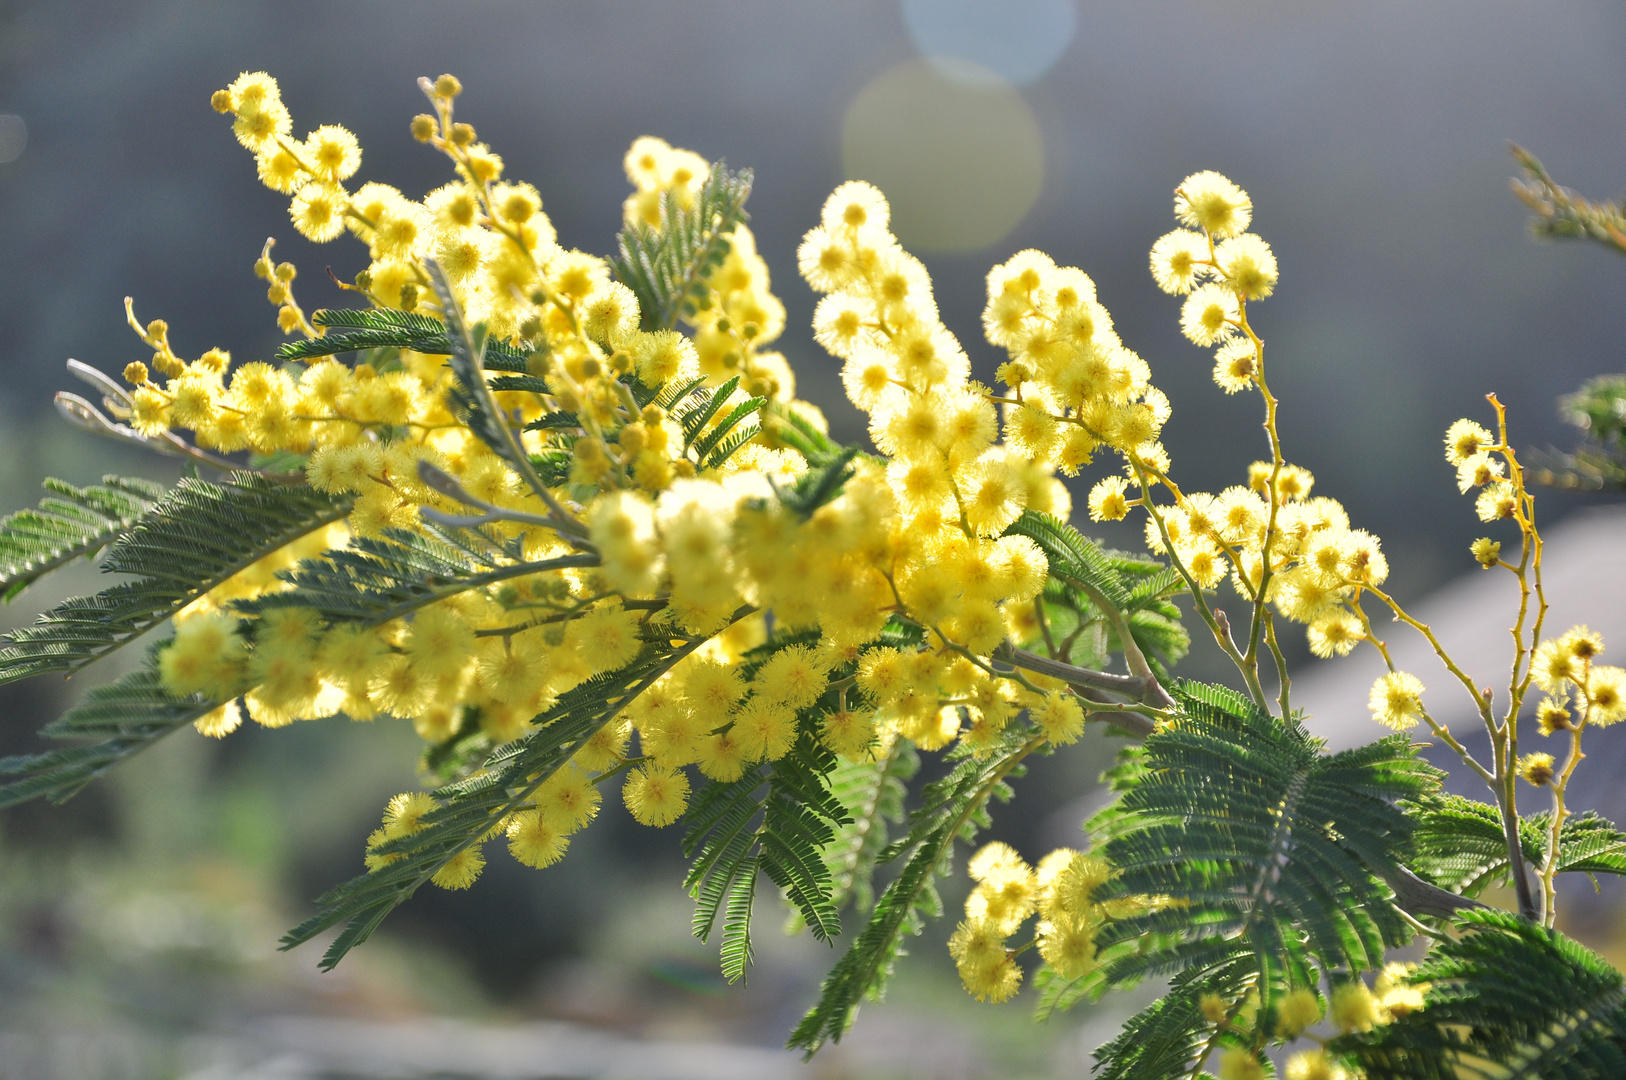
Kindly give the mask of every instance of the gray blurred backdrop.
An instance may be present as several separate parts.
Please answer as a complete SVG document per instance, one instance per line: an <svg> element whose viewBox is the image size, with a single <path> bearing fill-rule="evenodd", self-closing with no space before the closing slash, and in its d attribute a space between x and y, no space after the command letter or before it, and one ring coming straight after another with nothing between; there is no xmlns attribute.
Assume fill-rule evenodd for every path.
<svg viewBox="0 0 1626 1080"><path fill-rule="evenodd" d="M267 235L298 268L306 308L345 304L322 270L353 276L366 253L348 240L317 248L300 239L207 98L244 69L278 77L299 134L323 122L348 125L365 148L361 174L418 195L448 179L444 160L409 138L419 76L455 72L466 85L458 110L506 158L508 175L536 183L564 244L608 255L620 221L625 147L644 133L756 171L751 224L790 316L782 347L841 439L862 440L864 428L807 328L814 298L795 273L795 248L832 186L851 175L877 181L895 198L897 227L933 272L944 318L988 380L1000 359L979 333L987 268L1028 246L1090 272L1126 343L1145 355L1175 408L1165 437L1183 485L1212 491L1236 482L1264 450L1256 398L1226 398L1210 381L1211 358L1178 334L1178 300L1157 292L1146 269L1149 244L1171 226L1171 190L1189 172L1216 168L1247 188L1282 269L1277 294L1257 309L1288 454L1387 544L1397 593L1410 600L1470 567L1465 546L1480 530L1438 452L1444 426L1462 414L1488 421L1486 391L1510 405L1518 445L1572 444L1553 402L1587 377L1622 367L1626 261L1593 246L1532 243L1509 185L1508 139L1532 149L1563 182L1599 197L1617 194L1626 161L1626 9L1616 0L1318 3L1277 0L1093 0L567 3L538 0L275 2L0 0L0 489L7 511L31 501L44 474L87 483L111 468L171 478L171 465L121 454L57 423L49 405L71 356L114 373L146 351L124 326L121 298L132 294L142 319L167 318L178 352L226 346L238 360L266 358L281 338L251 267ZM809 999L826 951L789 949L745 995L717 986L707 947L685 944L674 838L631 828L613 806L557 869L537 874L498 856L474 891L416 898L346 976L316 980L314 952L273 959L265 948L314 893L359 869L360 842L388 794L414 784L411 732L330 724L205 742L188 734L63 808L29 807L0 819L0 1035L59 1026L125 1031L134 1042L93 1059L181 1073L199 1052L153 1032L237 1030L258 1015L320 1008L561 1016L666 1018L677 1027L772 1043ZM1109 749L1093 743L1037 768L1001 831L1031 857L1069 839ZM0 690L0 751L28 750L33 729L78 690L49 680ZM1010 1029L1040 1074L1073 1057L1080 1016L1032 1036ZM168 932L119 907L151 893ZM942 981L941 946L928 939L913 963ZM15 626L52 599L48 589L3 613ZM1540 500L1549 521L1585 499L1551 493ZM639 954L628 926L670 926ZM1139 529L1096 532L1137 548ZM926 1012L960 1016L923 988Z"/></svg>

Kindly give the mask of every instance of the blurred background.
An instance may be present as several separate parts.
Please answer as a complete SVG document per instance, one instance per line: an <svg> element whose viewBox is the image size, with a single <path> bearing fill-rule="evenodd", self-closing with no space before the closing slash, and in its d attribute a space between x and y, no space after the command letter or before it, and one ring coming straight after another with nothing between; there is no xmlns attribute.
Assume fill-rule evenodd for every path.
<svg viewBox="0 0 1626 1080"><path fill-rule="evenodd" d="M1307 5L1275 0L869 0L631 3L528 0L0 1L0 509L30 505L45 474L87 484L110 470L173 479L169 462L134 457L59 423L49 405L71 356L114 374L147 351L125 327L121 299L132 294L141 319L165 318L181 354L225 346L240 360L266 358L281 338L251 267L267 235L297 265L306 308L346 304L321 271L352 277L366 253L346 240L316 250L298 236L207 98L244 69L277 76L300 133L323 122L348 125L364 145L362 174L418 195L447 179L444 161L408 136L419 76L455 72L467 87L458 109L506 159L508 175L536 183L564 244L608 255L620 222L625 147L644 133L756 171L751 223L790 316L782 347L840 439L863 440L861 421L807 330L814 298L795 273L795 248L832 186L851 176L876 181L893 200L895 228L932 270L944 318L988 380L999 360L979 332L987 268L1028 246L1090 272L1126 343L1146 356L1176 410L1165 437L1183 485L1213 491L1238 481L1264 450L1255 400L1223 396L1146 269L1149 244L1171 226L1171 190L1189 172L1216 168L1247 188L1282 268L1281 286L1254 318L1268 345L1287 453L1385 542L1401 599L1418 599L1472 568L1465 546L1481 530L1438 453L1444 426L1462 414L1487 421L1486 391L1508 403L1519 446L1573 445L1553 402L1588 377L1622 368L1626 262L1595 246L1533 243L1509 184L1508 139L1532 149L1562 182L1601 198L1618 192L1626 161L1626 9L1608 0ZM747 988L720 983L713 948L690 940L675 837L635 828L613 804L559 867L538 873L498 857L468 894L426 889L333 976L316 973L317 951L276 954L275 941L320 891L360 870L361 844L390 794L415 787L416 739L408 729L328 722L209 741L185 731L63 807L27 806L0 816L0 1077L945 1077L1078 1075L1135 1000L1121 998L1033 1027L1023 1003L979 1008L957 989L937 926L919 940L884 1005L867 1007L852 1038L808 1066L777 1049L834 957L813 941L764 933ZM1092 739L1036 766L993 832L1033 857L1078 835L1113 747ZM0 754L33 750L35 728L117 665L66 685L49 677L0 689ZM99 587L86 566L0 611L6 627L26 623L64 591ZM1542 494L1547 521L1601 497ZM1095 532L1117 546L1140 547L1139 527ZM1222 674L1199 650L1186 673Z"/></svg>

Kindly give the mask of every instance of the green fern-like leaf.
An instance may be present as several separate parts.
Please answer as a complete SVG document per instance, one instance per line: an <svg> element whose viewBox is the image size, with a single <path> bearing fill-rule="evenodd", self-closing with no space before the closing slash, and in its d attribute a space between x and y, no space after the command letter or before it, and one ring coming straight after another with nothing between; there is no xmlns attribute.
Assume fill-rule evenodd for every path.
<svg viewBox="0 0 1626 1080"><path fill-rule="evenodd" d="M934 879L946 871L954 840L972 838L989 799L995 797L1024 757L1038 745L1014 724L984 757L965 757L946 777L923 790L923 806L911 815L908 834L881 852L879 861L906 856L904 865L877 902L865 928L823 981L820 998L792 1033L788 1046L804 1050L809 1056L827 1041L838 1041L850 1027L861 1000L880 995L907 936L920 932L923 917L942 913Z"/></svg>
<svg viewBox="0 0 1626 1080"><path fill-rule="evenodd" d="M689 407L675 414L683 434L686 446L692 446L701 432L723 406L739 384L740 376L735 375L713 390L702 389L699 380L692 384L692 397Z"/></svg>
<svg viewBox="0 0 1626 1080"><path fill-rule="evenodd" d="M36 508L19 511L0 520L0 596L8 602L41 577L81 556L93 556L131 526L163 496L163 487L148 480L105 475L101 484L80 488L50 477L42 485L49 494Z"/></svg>
<svg viewBox="0 0 1626 1080"><path fill-rule="evenodd" d="M847 448L824 465L810 469L799 476L790 487L775 489L781 503L802 518L807 519L817 510L839 496L843 486L854 473L851 462L860 452L855 448Z"/></svg>
<svg viewBox="0 0 1626 1080"><path fill-rule="evenodd" d="M1191 1075L1194 1060L1207 1050L1213 1027L1202 1015L1200 1000L1205 993L1213 993L1229 1000L1239 996L1250 976L1248 963L1234 959L1206 970L1194 969L1183 972L1173 980L1166 994L1127 1021L1117 1037L1095 1051L1097 1080L1173 1080Z"/></svg>
<svg viewBox="0 0 1626 1080"><path fill-rule="evenodd" d="M747 437L754 436L760 428L756 424L744 429L739 427L742 422L759 411L765 399L753 397L742 401L708 431L701 435L696 428L697 437L689 441L694 455L707 468L715 468L727 460L743 441L738 440L739 435L749 433ZM721 391L714 397L720 406L725 396ZM735 442L728 442L731 436L735 436ZM719 448L728 447L719 453Z"/></svg>
<svg viewBox="0 0 1626 1080"><path fill-rule="evenodd" d="M773 437L796 450L813 466L822 467L841 453L844 448L832 441L825 433L790 406L782 402L770 400L764 404L762 413Z"/></svg>
<svg viewBox="0 0 1626 1080"><path fill-rule="evenodd" d="M834 886L833 901L838 909L850 900L856 912L867 913L874 903L873 882L876 860L888 842L888 825L903 822L906 785L919 769L919 755L905 740L895 740L877 760L839 763L830 778L830 791L845 810L850 821L837 828L834 841L824 850Z"/></svg>
<svg viewBox="0 0 1626 1080"><path fill-rule="evenodd" d="M741 897L754 894L755 884L746 880L761 872L782 890L803 924L821 941L841 933L833 876L822 855L834 841L835 829L850 824L850 816L828 786L838 760L814 736L817 720L835 704L828 693L799 714L800 735L788 753L776 761L758 763L733 782L713 781L699 792L684 818L687 828L682 850L693 860L684 884L696 901L693 923L694 936L707 941L721 915L724 921L723 973L731 982L741 977L750 954L750 913ZM744 668L749 674L785 646L805 643L790 635L752 651Z"/></svg>
<svg viewBox="0 0 1626 1080"><path fill-rule="evenodd" d="M759 432L757 425L750 425L733 431L705 457L700 462L701 471L718 468L732 458L736 452L754 439Z"/></svg>
<svg viewBox="0 0 1626 1080"><path fill-rule="evenodd" d="M448 396L453 410L460 420L538 493L543 493L546 487L533 465L531 456L520 441L519 432L496 403L483 372L484 359L492 341L487 335L485 325L469 326L464 319L451 285L438 263L431 258L426 264L431 283L442 311L449 350L449 362L457 383Z"/></svg>
<svg viewBox="0 0 1626 1080"><path fill-rule="evenodd" d="M1122 574L1105 551L1068 524L1048 514L1026 509L1007 530L1009 534L1026 536L1034 541L1044 552L1056 577L1081 585L1098 592L1104 601L1121 612L1131 609L1131 593Z"/></svg>
<svg viewBox="0 0 1626 1080"><path fill-rule="evenodd" d="M41 734L52 739L97 741L31 755L0 759L0 777L16 777L0 785L0 809L41 796L53 802L65 801L106 770L215 708L217 704L197 696L175 697L163 689L156 671L156 647L144 667L106 686L91 690L83 702L43 729Z"/></svg>
<svg viewBox="0 0 1626 1080"><path fill-rule="evenodd" d="M451 355L453 347L444 324L433 317L391 309L327 309L314 312L311 319L314 325L335 330L322 336L285 343L277 349L276 358L283 361L302 361L376 348L404 348L431 355ZM505 342L494 340L487 343L483 359L486 366L494 370L526 372L530 354Z"/></svg>
<svg viewBox="0 0 1626 1080"><path fill-rule="evenodd" d="M326 494L303 485L278 485L254 473L238 473L219 485L185 478L115 541L101 563L104 571L128 575L133 579L92 596L72 599L43 614L35 625L9 633L0 651L0 684L47 671L75 671L146 633L196 597L271 552L346 515L351 500Z"/></svg>
<svg viewBox="0 0 1626 1080"><path fill-rule="evenodd" d="M1366 1034L1348 1035L1332 1043L1332 1049L1363 1069L1368 1080L1453 1080L1460 1077L1519 1078L1523 1080L1614 1080L1626 1074L1626 986L1620 973L1595 954L1561 934L1495 909L1478 909L1460 914L1455 922L1463 936L1439 941L1407 981L1425 989L1424 1007Z"/></svg>
<svg viewBox="0 0 1626 1080"><path fill-rule="evenodd" d="M643 330L674 329L680 316L692 313L709 288L705 281L731 251L728 235L747 218L743 207L751 191L752 171L731 172L721 161L712 165L706 181L688 204L670 192L663 196L661 225L654 229L641 222L629 226L618 235L619 254L610 260L617 278L631 289L639 301Z"/></svg>
<svg viewBox="0 0 1626 1080"><path fill-rule="evenodd" d="M1411 834L1411 820L1394 802L1436 791L1439 773L1417 757L1410 740L1401 734L1329 757L1296 720L1277 721L1231 690L1183 681L1175 691L1179 719L1162 727L1132 754L1134 766L1117 774L1122 798L1092 821L1092 831L1104 842L1103 855L1121 873L1100 895L1156 895L1176 901L1166 909L1108 923L1097 940L1102 947L1157 934L1174 935L1167 944L1154 944L1106 965L1105 978L1114 984L1152 975L1207 968L1248 954L1266 998L1274 986L1314 986L1317 968L1366 970L1382 964L1385 948L1409 941L1411 931L1391 904L1381 876L1392 871Z"/></svg>
<svg viewBox="0 0 1626 1080"><path fill-rule="evenodd" d="M1413 835L1414 869L1442 887L1465 896L1478 896L1488 884L1509 881L1509 858L1499 809L1491 805L1459 796L1440 794L1408 808L1416 827ZM1560 831L1558 871L1626 875L1626 834L1592 811L1567 818ZM1551 816L1547 811L1520 818L1521 845L1528 867L1542 867L1546 862Z"/></svg>
<svg viewBox="0 0 1626 1080"><path fill-rule="evenodd" d="M329 552L323 560L311 560L280 576L291 587L236 604L239 610L254 615L273 608L297 607L313 609L331 620L357 621L369 626L378 625L457 594L513 578L570 567L585 568L599 565L597 555L579 554L529 562L512 559L513 551L498 554L403 530L388 529L378 538L355 537L346 549Z"/></svg>
<svg viewBox="0 0 1626 1080"><path fill-rule="evenodd" d="M1103 548L1066 523L1046 513L1027 510L1007 530L1007 534L1027 536L1041 547L1050 565L1053 578L1047 587L1046 601L1068 613L1059 631L1064 637L1079 629L1100 624L1104 635L1097 650L1104 653L1122 650L1111 628L1100 620L1101 605L1108 605L1125 616L1128 630L1160 681L1167 680L1175 664L1189 652L1190 636L1182 624L1180 611L1168 597L1183 585L1175 570L1151 559Z"/></svg>
<svg viewBox="0 0 1626 1080"><path fill-rule="evenodd" d="M1127 620L1130 633L1160 681L1167 681L1175 664L1189 652L1190 635L1180 620L1178 610L1165 600L1155 606L1147 606L1130 614ZM1109 640L1108 649L1116 649L1115 641Z"/></svg>
<svg viewBox="0 0 1626 1080"><path fill-rule="evenodd" d="M755 898L755 893L759 856L748 856L730 878L723 927L723 939L720 951L721 971L726 980L732 983L743 979L754 955L750 932Z"/></svg>

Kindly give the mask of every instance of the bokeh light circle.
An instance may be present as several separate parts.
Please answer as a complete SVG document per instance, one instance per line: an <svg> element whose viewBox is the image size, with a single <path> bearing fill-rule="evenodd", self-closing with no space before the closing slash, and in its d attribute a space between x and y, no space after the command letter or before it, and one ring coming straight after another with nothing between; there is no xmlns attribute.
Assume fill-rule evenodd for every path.
<svg viewBox="0 0 1626 1080"><path fill-rule="evenodd" d="M910 36L921 55L933 60L958 59L973 62L1020 86L1030 83L1048 71L1065 52L1077 29L1077 13L1073 0L902 0L902 13Z"/></svg>
<svg viewBox="0 0 1626 1080"><path fill-rule="evenodd" d="M968 252L999 242L1022 220L1037 199L1043 185L1044 153L1039 125L1021 94L994 72L965 61L909 61L878 76L861 91L847 110L842 131L842 159L847 178L867 180L881 189L890 201L893 232L909 247L927 251Z"/></svg>
<svg viewBox="0 0 1626 1080"><path fill-rule="evenodd" d="M27 126L22 118L14 114L0 114L0 164L10 163L20 157L26 147L27 141Z"/></svg>

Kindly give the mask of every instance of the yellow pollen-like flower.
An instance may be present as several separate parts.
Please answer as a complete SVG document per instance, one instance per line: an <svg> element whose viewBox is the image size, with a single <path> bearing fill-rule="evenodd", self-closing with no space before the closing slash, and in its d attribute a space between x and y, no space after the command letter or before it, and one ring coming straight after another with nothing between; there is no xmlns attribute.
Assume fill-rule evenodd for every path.
<svg viewBox="0 0 1626 1080"><path fill-rule="evenodd" d="M1369 696L1369 707L1375 720L1395 730L1404 730L1416 724L1422 716L1421 695L1424 689L1420 679L1406 672L1391 672L1379 678L1374 684Z"/></svg>

